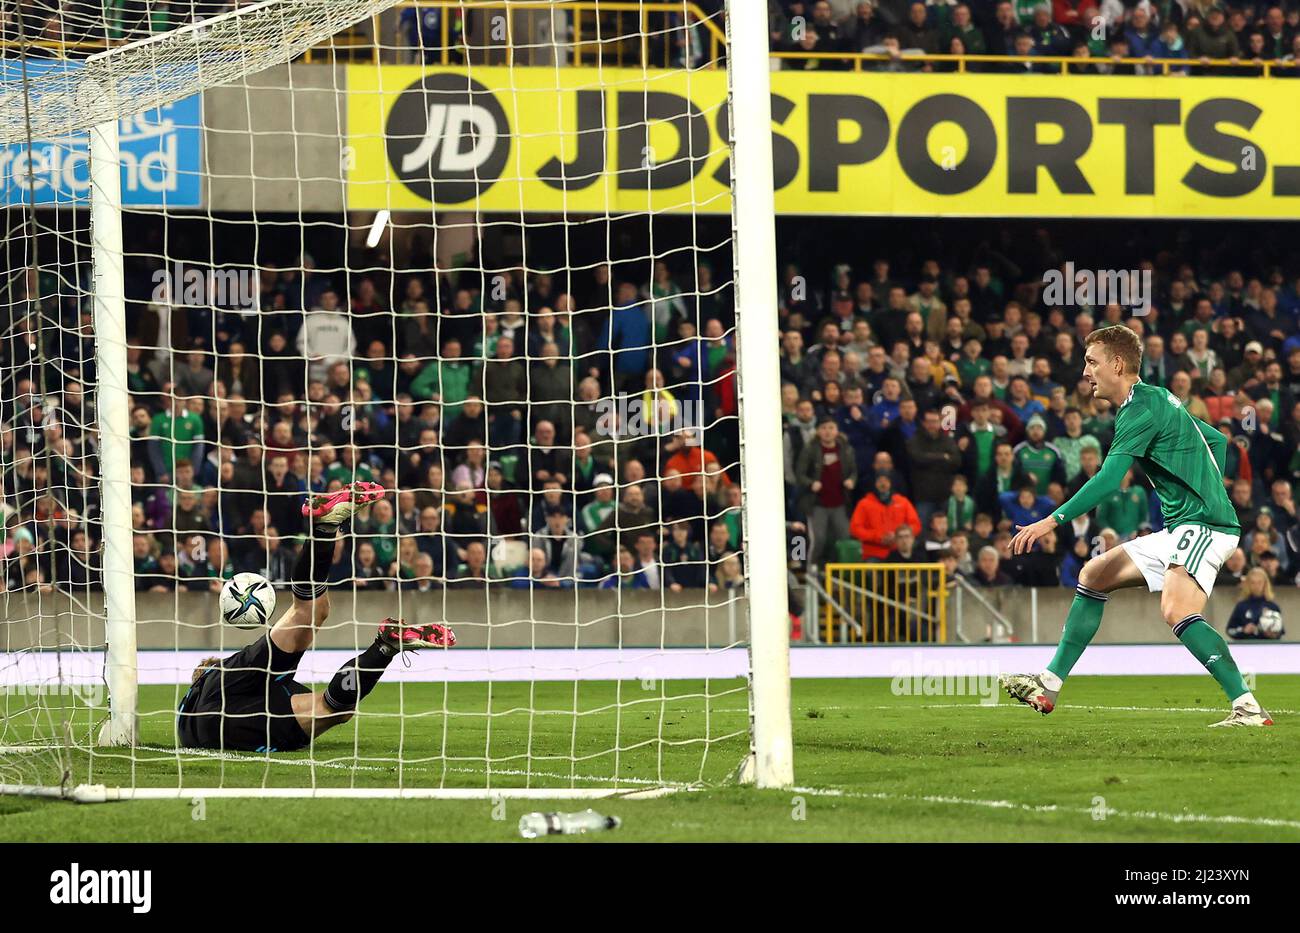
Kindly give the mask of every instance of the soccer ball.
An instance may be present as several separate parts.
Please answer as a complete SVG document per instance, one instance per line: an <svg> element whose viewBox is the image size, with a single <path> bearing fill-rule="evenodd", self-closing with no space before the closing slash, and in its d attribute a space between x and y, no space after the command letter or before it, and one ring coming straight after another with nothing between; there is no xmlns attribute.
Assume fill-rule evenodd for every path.
<svg viewBox="0 0 1300 933"><path fill-rule="evenodd" d="M1271 609L1265 609L1261 611L1259 619L1259 627L1262 632L1271 636L1280 633L1282 629L1282 618L1279 611Z"/></svg>
<svg viewBox="0 0 1300 933"><path fill-rule="evenodd" d="M276 594L269 580L257 573L242 572L235 575L222 586L219 603L222 620L226 623L242 629L255 629L267 625L275 608Z"/></svg>

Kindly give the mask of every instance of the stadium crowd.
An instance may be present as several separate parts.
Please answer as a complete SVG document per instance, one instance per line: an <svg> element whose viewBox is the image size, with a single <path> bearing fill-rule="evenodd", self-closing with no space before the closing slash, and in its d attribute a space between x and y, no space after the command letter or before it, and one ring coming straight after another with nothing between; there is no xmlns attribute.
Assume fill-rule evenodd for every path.
<svg viewBox="0 0 1300 933"><path fill-rule="evenodd" d="M0 39L8 46L24 40L28 42L102 45L106 41L112 43L139 39L213 17L238 5L234 0L0 0Z"/></svg>
<svg viewBox="0 0 1300 933"><path fill-rule="evenodd" d="M1171 65L1168 74L1258 74L1264 61L1285 66L1277 74L1295 77L1300 50L1300 6L1268 0L1231 6L1208 0L1014 0L768 0L772 49L796 55L782 60L785 68L840 70L854 66L844 55L866 53L889 57L862 63L868 71L955 71L956 63L907 60L916 54L1071 57L1081 61L1067 65L1070 74L1163 74L1163 65L1119 61L1123 59L1188 59L1189 66ZM985 61L968 63L967 70L1015 74L1060 73L1060 65L1019 61L1003 63ZM1230 70L1201 68L1198 61L1233 60L1242 64Z"/></svg>
<svg viewBox="0 0 1300 933"><path fill-rule="evenodd" d="M782 53L781 68L842 70L856 67L846 56L864 53L887 57L860 63L868 71L956 70L955 62L922 62L912 57L922 54L1077 58L1066 70L1075 74L1260 74L1265 61L1279 67L1279 76L1300 76L1300 6L1285 0L1225 4L1214 0L866 0L766 0L772 50ZM0 0L0 38L7 47L21 40L91 47L138 39L214 16L240 5L227 0ZM445 40L454 62L462 59L465 44L489 49L494 39L473 37L474 20L459 9L407 6L398 11L393 40L410 60L437 61ZM704 66L709 52L706 29L695 13L649 11L644 18L651 39L642 52L652 66ZM1061 67L1047 62L969 62L967 70L1018 74L1059 73ZM590 11L584 15L615 18L599 28L616 42L635 37L641 13ZM556 11L550 27L560 45L575 42L574 18L583 12ZM723 0L694 0L698 14L721 28ZM1136 64L1133 60L1187 60L1187 65ZM1198 63L1213 60L1234 62L1232 67L1205 68Z"/></svg>
<svg viewBox="0 0 1300 933"><path fill-rule="evenodd" d="M662 262L650 282L619 280L603 265L577 276L574 290L562 294L549 276L516 274L481 291L482 275L459 284L417 272L377 286L375 277L319 274L310 255L291 268L263 267L252 307L222 308L214 275L193 295L157 285L156 264L136 256L128 274L128 377L131 396L131 466L136 580L140 589L213 589L238 570L255 570L286 583L305 527L299 511L305 498L363 478L397 491L341 539L332 578L370 588L482 587L489 579L513 586L734 590L741 585L739 488L724 468L738 458L730 287L711 284L703 267L688 299ZM14 322L4 343L7 586L82 586L98 582L99 516L93 406L85 387L96 380L89 301L50 269L28 275L28 301L13 304ZM61 318L62 328L42 327L36 310Z"/></svg>

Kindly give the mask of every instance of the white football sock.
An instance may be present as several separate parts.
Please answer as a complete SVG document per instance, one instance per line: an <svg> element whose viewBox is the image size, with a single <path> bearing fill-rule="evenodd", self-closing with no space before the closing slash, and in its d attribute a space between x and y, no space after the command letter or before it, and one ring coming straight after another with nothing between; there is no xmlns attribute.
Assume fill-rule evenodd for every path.
<svg viewBox="0 0 1300 933"><path fill-rule="evenodd" d="M1048 670L1045 670L1038 675L1044 687L1049 690L1055 692L1059 692L1063 685L1063 681L1060 677Z"/></svg>
<svg viewBox="0 0 1300 933"><path fill-rule="evenodd" d="M1253 695L1253 693L1248 692L1238 697L1231 702L1234 707L1240 706L1244 706L1253 711L1258 711L1261 709L1260 705Z"/></svg>

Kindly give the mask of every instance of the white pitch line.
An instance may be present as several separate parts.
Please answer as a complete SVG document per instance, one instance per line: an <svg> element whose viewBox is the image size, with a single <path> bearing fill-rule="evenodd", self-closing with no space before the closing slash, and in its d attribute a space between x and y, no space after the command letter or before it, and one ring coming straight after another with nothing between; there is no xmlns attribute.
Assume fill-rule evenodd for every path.
<svg viewBox="0 0 1300 933"><path fill-rule="evenodd" d="M1158 707L1136 706L1102 706L1087 704L1082 704L1075 706L1059 707L1065 709L1088 710L1149 712L1183 712L1209 714L1222 714L1224 710L1214 707ZM1022 704L1006 702L988 703L969 703L921 704L911 708L928 709L978 708L991 709L1020 709ZM897 710L909 708L905 705L881 705L870 708L874 710ZM1273 713L1293 715L1300 711L1288 709L1271 709Z"/></svg>
<svg viewBox="0 0 1300 933"><path fill-rule="evenodd" d="M858 792L835 788L815 788L795 787L793 793L845 798L930 803L991 809L1017 810L1032 813L1057 813L1087 815L1104 812L1107 819L1112 817L1155 820L1176 823L1210 823L1265 826L1300 830L1300 821L1263 817L1251 817L1190 813L1169 813L1157 811L1123 811L1109 807L1099 810L1089 807L1068 807L1056 804L1036 805L1005 800L985 800L942 795L913 795L882 792Z"/></svg>
<svg viewBox="0 0 1300 933"><path fill-rule="evenodd" d="M929 803L990 809L1015 810L1031 813L1057 813L1092 816L1104 811L1106 818L1143 819L1177 823L1203 823L1262 826L1300 830L1300 821L1273 818L1191 813L1169 813L1157 811L1123 811L1108 807L1102 811L1089 807L1068 807L1057 804L1036 805L1005 800L989 800L941 795L915 795L880 792L860 792L838 788L794 787L793 793L854 799ZM289 766L342 770L392 772L392 768L336 762L313 761L309 759L271 759L260 756L248 757L238 753L202 750L183 750L188 759L208 759L250 764L262 763ZM681 782L628 778L621 778L618 784L644 786L644 791L630 793L628 799L644 796L657 796L656 788L668 793L672 790L708 790L708 786ZM492 769L492 774L601 783L610 781L608 777L510 769ZM440 771L469 774L487 773L487 767L458 766L442 768L410 765L404 771ZM181 751L157 746L137 746L142 749L163 752Z"/></svg>
<svg viewBox="0 0 1300 933"><path fill-rule="evenodd" d="M1001 700L993 703L976 702L921 704L914 705L902 704L863 706L839 706L835 705L795 707L795 713L846 711L902 711L920 709L1022 709L1022 704ZM1222 714L1224 710L1214 707L1161 707L1139 706L1102 706L1087 704L1061 707L1063 709L1146 712L1180 712L1212 714ZM712 714L740 714L750 712L745 708L714 708L708 711ZM1270 712L1287 715L1299 715L1300 710L1270 708ZM668 707L673 712L704 712L696 708L685 707Z"/></svg>
<svg viewBox="0 0 1300 933"><path fill-rule="evenodd" d="M845 711L903 711L919 709L991 709L1018 710L1023 708L1022 704L1001 700L993 703L976 702L952 703L874 705L870 706L818 706L794 707L795 713ZM1222 714L1223 710L1213 707L1102 706L1087 704L1058 707L1064 709L1136 712L1162 712ZM714 714L748 713L747 709L715 708L709 711ZM1270 712L1285 715L1300 715L1300 710L1276 708L1270 708ZM672 711L687 712L697 711L690 708L676 707Z"/></svg>

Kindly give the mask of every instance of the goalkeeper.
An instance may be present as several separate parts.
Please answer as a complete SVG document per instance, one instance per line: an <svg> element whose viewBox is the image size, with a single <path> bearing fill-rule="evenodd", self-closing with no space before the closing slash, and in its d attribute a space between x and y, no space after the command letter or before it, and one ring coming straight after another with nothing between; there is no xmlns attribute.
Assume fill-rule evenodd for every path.
<svg viewBox="0 0 1300 933"><path fill-rule="evenodd" d="M1091 332L1085 340L1084 375L1097 399L1104 399L1117 409L1114 440L1100 470L1052 515L1020 528L1012 542L1013 554L1022 554L1055 528L1085 514L1116 489L1131 466L1141 465L1159 496L1165 529L1129 541L1085 563L1055 656L1039 675L1002 675L1002 687L1014 698L1044 714L1052 712L1065 679L1099 628L1109 592L1145 583L1151 592L1161 592L1161 613L1175 635L1216 680L1231 702L1232 712L1215 726L1269 726L1273 722L1248 689L1221 635L1201 615L1221 565L1236 548L1241 528L1226 493L1222 476L1227 443L1220 433L1189 414L1174 395L1139 378L1142 349L1138 336L1125 326L1108 326Z"/></svg>
<svg viewBox="0 0 1300 933"><path fill-rule="evenodd" d="M295 566L292 588L293 605L269 631L226 659L208 658L200 664L178 709L177 731L179 744L183 747L263 752L291 751L303 748L324 731L348 721L399 652L429 648L448 648L456 643L452 629L436 623L413 627L389 618L381 623L374 644L342 666L324 690L315 692L293 679L300 661L329 614L330 604L325 588L340 526L360 509L384 497L384 489L375 483L356 482L334 493L315 497L302 507L303 514L312 520L311 534Z"/></svg>

